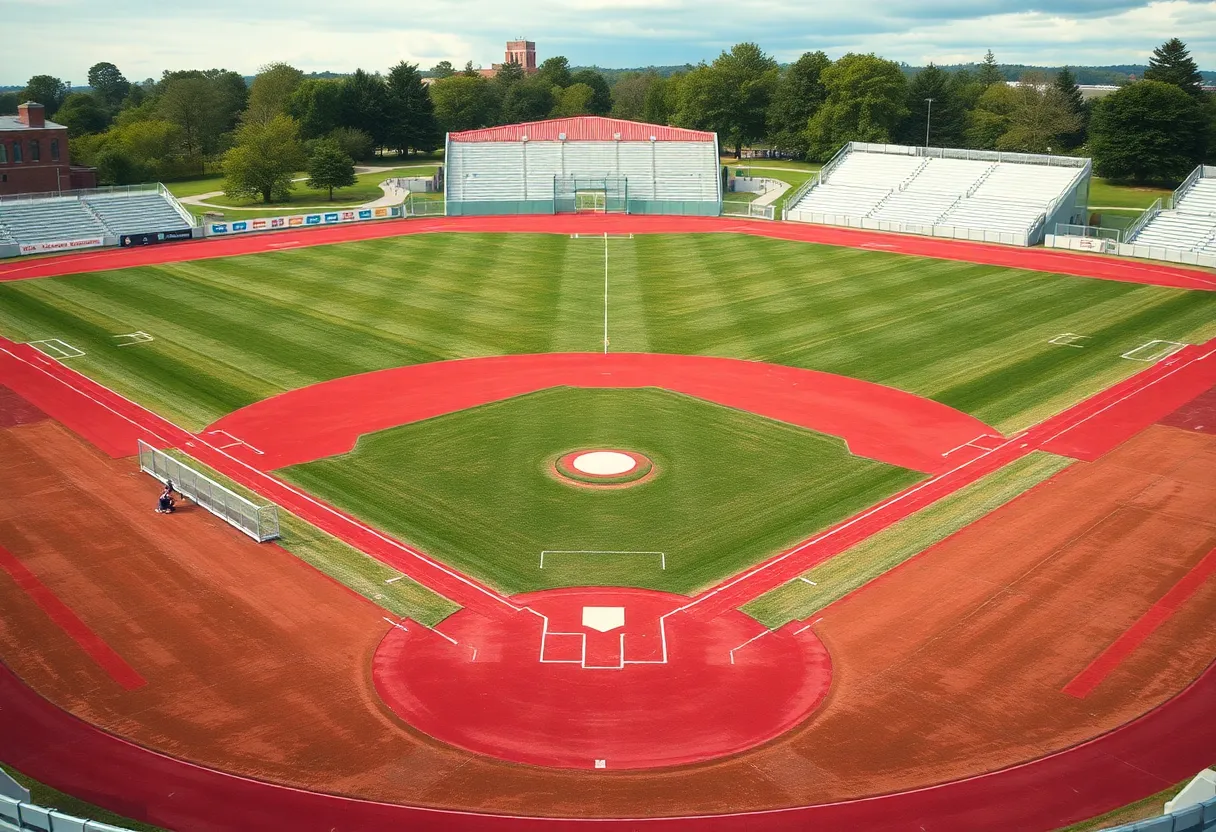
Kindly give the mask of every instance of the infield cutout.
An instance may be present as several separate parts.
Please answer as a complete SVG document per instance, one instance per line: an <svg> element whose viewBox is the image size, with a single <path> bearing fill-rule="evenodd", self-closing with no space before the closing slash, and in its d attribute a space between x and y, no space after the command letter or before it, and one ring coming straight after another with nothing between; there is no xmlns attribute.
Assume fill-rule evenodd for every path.
<svg viewBox="0 0 1216 832"><path fill-rule="evenodd" d="M1126 352L1120 357L1127 359L1152 363L1165 359L1185 348L1188 344L1160 339L1155 339Z"/></svg>
<svg viewBox="0 0 1216 832"><path fill-rule="evenodd" d="M87 355L84 351L77 348L58 338L52 338L28 342L28 344L49 357L60 361Z"/></svg>
<svg viewBox="0 0 1216 832"><path fill-rule="evenodd" d="M1056 336L1048 341L1049 344L1068 346L1076 348L1083 348L1084 344L1076 343L1082 340L1091 338L1093 336L1085 336L1069 332Z"/></svg>

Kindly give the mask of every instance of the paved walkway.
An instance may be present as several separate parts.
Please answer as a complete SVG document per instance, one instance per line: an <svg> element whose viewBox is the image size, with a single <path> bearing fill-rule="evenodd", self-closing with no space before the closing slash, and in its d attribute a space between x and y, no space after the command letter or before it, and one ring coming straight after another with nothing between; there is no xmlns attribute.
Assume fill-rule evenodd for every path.
<svg viewBox="0 0 1216 832"><path fill-rule="evenodd" d="M407 192L394 186L379 183L384 195L374 200L356 205L344 204L308 205L283 205L284 212L294 212L391 206L402 202ZM213 191L197 195L179 198L179 202L185 205L195 206L222 211L263 211L272 206L264 204L245 207L235 207L210 202L209 200L225 195L223 191ZM408 167L435 167L433 163L412 165L380 166L357 166L355 170L357 174L365 174L395 170ZM307 181L308 176L292 178L292 182Z"/></svg>

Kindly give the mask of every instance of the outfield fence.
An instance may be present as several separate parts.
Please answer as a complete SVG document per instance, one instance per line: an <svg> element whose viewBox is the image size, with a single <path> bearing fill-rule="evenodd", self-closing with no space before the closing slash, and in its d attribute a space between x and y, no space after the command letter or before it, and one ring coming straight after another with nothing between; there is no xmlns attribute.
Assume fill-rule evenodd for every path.
<svg viewBox="0 0 1216 832"><path fill-rule="evenodd" d="M280 537L277 506L270 504L260 506L230 490L178 460L139 440L138 445L140 470L151 475L162 483L172 480L176 491L237 528L260 543Z"/></svg>

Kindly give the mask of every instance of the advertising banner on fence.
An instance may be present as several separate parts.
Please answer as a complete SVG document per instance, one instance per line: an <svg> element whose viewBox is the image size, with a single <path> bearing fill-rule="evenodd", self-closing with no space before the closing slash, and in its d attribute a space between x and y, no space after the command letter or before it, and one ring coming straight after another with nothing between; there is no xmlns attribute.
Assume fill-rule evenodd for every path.
<svg viewBox="0 0 1216 832"><path fill-rule="evenodd" d="M123 235L120 239L120 246L127 247L149 245L175 241L188 240L192 238L192 230L188 228L176 230Z"/></svg>
<svg viewBox="0 0 1216 832"><path fill-rule="evenodd" d="M308 227L402 217L402 206L383 206L385 207L341 209L337 211L253 219L209 222L206 227L207 236L248 233L304 227Z"/></svg>
<svg viewBox="0 0 1216 832"><path fill-rule="evenodd" d="M44 253L62 252L94 247L104 246L104 240L101 236L63 241L57 241L33 243L20 243L20 254L24 255Z"/></svg>

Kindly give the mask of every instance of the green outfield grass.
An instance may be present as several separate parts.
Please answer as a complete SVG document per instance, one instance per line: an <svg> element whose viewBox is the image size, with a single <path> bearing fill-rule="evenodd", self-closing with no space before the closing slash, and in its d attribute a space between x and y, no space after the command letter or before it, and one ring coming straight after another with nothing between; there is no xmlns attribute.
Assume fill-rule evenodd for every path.
<svg viewBox="0 0 1216 832"><path fill-rule="evenodd" d="M1037 451L998 470L886 529L817 566L795 579L749 602L743 609L772 630L794 619L804 619L970 524L1067 467L1073 460Z"/></svg>
<svg viewBox="0 0 1216 832"><path fill-rule="evenodd" d="M59 337L87 352L70 365L194 430L266 396L336 377L419 362L510 353L600 350L603 341L603 246L558 235L434 234L0 284L0 333L19 341ZM1154 338L1196 343L1216 336L1216 293L1188 291L734 235L645 235L610 243L610 335L613 350L715 355L767 361L854 376L925 395L975 415L1005 432L1032 424L1145 367L1119 355ZM153 334L154 342L119 349L112 336L137 330ZM1090 336L1082 348L1051 345L1047 340L1066 331Z"/></svg>
<svg viewBox="0 0 1216 832"><path fill-rule="evenodd" d="M1156 199L1170 196L1173 192L1168 189L1117 184L1098 177L1091 177L1089 196L1089 206L1135 209L1142 210L1150 206Z"/></svg>
<svg viewBox="0 0 1216 832"><path fill-rule="evenodd" d="M278 474L507 593L570 585L628 585L691 594L921 479L924 475L849 454L842 440L665 391L557 388L365 436L350 454L283 469ZM625 488L588 488L559 481L551 464L567 451L622 447L651 457L656 471L644 482ZM541 551L664 552L666 569L658 556L554 555L539 569Z"/></svg>

